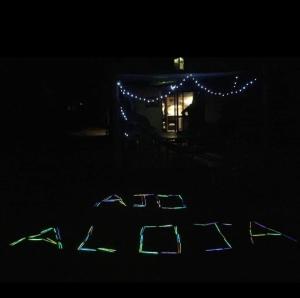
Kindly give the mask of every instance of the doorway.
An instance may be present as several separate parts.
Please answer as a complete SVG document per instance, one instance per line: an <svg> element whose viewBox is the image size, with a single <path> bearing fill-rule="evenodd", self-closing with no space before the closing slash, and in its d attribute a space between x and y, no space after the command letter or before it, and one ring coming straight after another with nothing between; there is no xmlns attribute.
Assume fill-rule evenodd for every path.
<svg viewBox="0 0 300 298"><path fill-rule="evenodd" d="M171 96L169 96L163 100L162 105L163 123L163 127L162 127L165 132L174 133L181 132L185 130L184 125L183 116L182 112L189 106L193 103L193 92L178 92Z"/></svg>

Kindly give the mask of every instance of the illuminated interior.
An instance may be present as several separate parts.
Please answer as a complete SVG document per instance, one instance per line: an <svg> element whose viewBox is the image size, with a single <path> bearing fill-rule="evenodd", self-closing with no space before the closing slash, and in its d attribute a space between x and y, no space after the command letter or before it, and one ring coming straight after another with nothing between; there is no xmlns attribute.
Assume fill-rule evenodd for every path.
<svg viewBox="0 0 300 298"><path fill-rule="evenodd" d="M193 103L193 92L182 92L168 97L162 102L163 124L163 130L170 132L179 132L184 130L183 121L183 113L187 107Z"/></svg>

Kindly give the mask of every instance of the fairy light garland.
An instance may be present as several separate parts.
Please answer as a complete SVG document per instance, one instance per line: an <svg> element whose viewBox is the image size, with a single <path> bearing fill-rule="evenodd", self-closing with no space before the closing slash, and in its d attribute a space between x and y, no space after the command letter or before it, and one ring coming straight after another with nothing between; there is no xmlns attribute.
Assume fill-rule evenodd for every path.
<svg viewBox="0 0 300 298"><path fill-rule="evenodd" d="M128 121L128 118L122 106L120 106L120 112L122 117L124 121ZM124 136L128 138L129 136L129 135L125 130L124 135Z"/></svg>
<svg viewBox="0 0 300 298"><path fill-rule="evenodd" d="M143 226L141 229L140 234L139 253L144 254L151 254L155 255L164 254L170 254L174 255L181 254L181 241L177 226L171 225L160 225L158 226ZM144 231L147 229L154 229L161 228L173 228L174 230L175 235L177 244L177 250L175 251L152 251L144 250Z"/></svg>
<svg viewBox="0 0 300 298"><path fill-rule="evenodd" d="M128 119L124 111L122 106L120 106L120 110L122 117L125 121L128 121Z"/></svg>
<svg viewBox="0 0 300 298"><path fill-rule="evenodd" d="M204 227L213 225L216 229L219 234L223 239L227 246L228 247L222 247L218 248L208 249L204 250L207 252L222 251L233 249L229 242L221 231L218 225L221 224L217 222L211 222L213 223L199 224L194 224L194 226L200 226ZM223 223L222 225L228 226L232 226L232 224Z"/></svg>
<svg viewBox="0 0 300 298"><path fill-rule="evenodd" d="M9 244L10 246L14 246L21 243L22 242L27 240L28 241L43 241L54 245L58 247L59 251L63 249L63 246L61 240L60 232L58 227L54 228L52 227L41 231L39 234L32 235L24 237L21 238ZM55 238L55 240L52 239L48 237L43 237L43 235L44 235L51 232L54 232Z"/></svg>
<svg viewBox="0 0 300 298"><path fill-rule="evenodd" d="M251 86L257 81L257 77L247 82L239 88L236 87L237 82L235 80L233 89L226 92L222 92L213 90L202 84L195 78L194 78L193 74L189 74L176 84L169 86L169 91L159 96L153 97L146 97L140 96L128 90L124 87L120 81L117 82L117 85L120 90L121 94L133 100L137 100L149 103L157 102L167 97L172 94L178 89L188 82L191 81L200 89L211 95L219 96L223 97L238 94L243 92ZM234 77L237 80L238 76Z"/></svg>
<svg viewBox="0 0 300 298"><path fill-rule="evenodd" d="M239 77L237 76L236 75L235 80L233 86L234 90L237 86L237 81Z"/></svg>

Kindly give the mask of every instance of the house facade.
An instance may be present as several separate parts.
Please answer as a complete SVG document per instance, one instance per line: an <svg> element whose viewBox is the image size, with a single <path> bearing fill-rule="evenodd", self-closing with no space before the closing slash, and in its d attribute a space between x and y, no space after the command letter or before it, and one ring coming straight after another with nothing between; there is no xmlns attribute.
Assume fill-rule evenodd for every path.
<svg viewBox="0 0 300 298"><path fill-rule="evenodd" d="M227 142L239 142L256 144L261 142L262 117L260 110L262 102L259 75L251 72L205 72L193 71L185 72L183 58L175 58L174 71L169 73L123 74L118 76L116 82L116 110L118 126L118 137L126 140L139 140L155 138L164 141L181 142L188 146L195 142L214 151L218 151Z"/></svg>

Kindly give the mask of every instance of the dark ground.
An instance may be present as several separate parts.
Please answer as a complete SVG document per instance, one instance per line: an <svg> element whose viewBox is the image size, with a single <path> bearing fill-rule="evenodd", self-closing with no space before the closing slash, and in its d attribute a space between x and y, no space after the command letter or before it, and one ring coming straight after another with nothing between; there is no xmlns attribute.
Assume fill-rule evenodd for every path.
<svg viewBox="0 0 300 298"><path fill-rule="evenodd" d="M50 143L40 143L35 146L20 144L8 155L1 212L0 269L0 281L213 281L300 281L300 246L287 240L282 245L274 239L265 239L265 247L251 245L248 232L249 220L255 220L294 237L300 239L296 179L283 168L278 169L275 161L267 172L254 172L250 174L233 178L229 171L217 186L212 184L208 170L195 164L184 168L178 167L131 170L127 167L120 169L113 169L111 143L108 137L81 140L67 138ZM172 256L151 256L138 254L139 232L141 226L147 224L158 225L168 223L178 224L182 239L182 255ZM198 251L194 247L199 241L190 229L193 222L228 222L234 224L228 235L233 245L232 251L210 254ZM97 233L97 227L104 227L109 231L119 226L120 232L113 236L123 249L116 256L99 253L79 253L76 249L86 235L91 224L95 225L95 237ZM142 192L161 193L181 193L188 207L184 210L137 210L131 207L131 195ZM65 250L59 251L51 248L25 244L14 248L7 247L9 242L26 235L33 234L49 226L60 226ZM94 203L113 193L120 195L128 203L128 207L111 213L92 207Z"/></svg>

